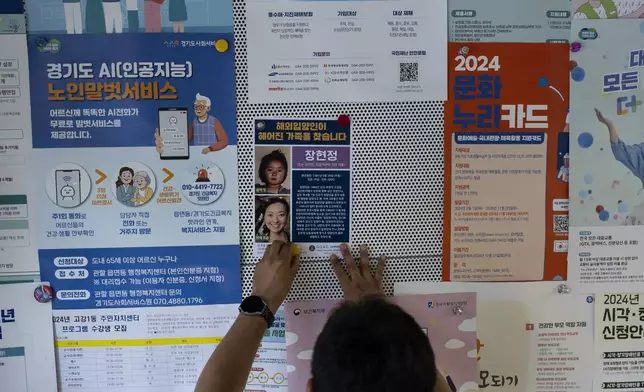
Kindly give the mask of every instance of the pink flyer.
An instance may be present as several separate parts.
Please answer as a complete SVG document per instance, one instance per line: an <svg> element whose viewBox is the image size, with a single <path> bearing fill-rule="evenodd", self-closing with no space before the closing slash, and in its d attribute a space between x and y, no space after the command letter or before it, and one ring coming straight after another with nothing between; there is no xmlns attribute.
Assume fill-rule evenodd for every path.
<svg viewBox="0 0 644 392"><path fill-rule="evenodd" d="M428 336L435 354L438 368L448 382L453 392L478 392L479 369L477 359L476 308L476 293L451 293L440 294L415 295L396 297L390 299L412 315ZM316 339L333 309L340 304L340 300L319 300L321 301L291 302L285 305L287 360L287 365L289 392L304 392L310 373L311 360ZM459 308L463 313L455 312L454 308Z"/></svg>

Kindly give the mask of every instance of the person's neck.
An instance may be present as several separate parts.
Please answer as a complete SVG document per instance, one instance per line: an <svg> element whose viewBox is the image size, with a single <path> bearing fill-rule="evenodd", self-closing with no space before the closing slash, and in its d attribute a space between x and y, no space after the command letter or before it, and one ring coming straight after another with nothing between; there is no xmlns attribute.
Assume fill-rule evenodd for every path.
<svg viewBox="0 0 644 392"><path fill-rule="evenodd" d="M267 188L267 193L279 193L281 187L278 183L278 185L269 185L267 184L266 190Z"/></svg>
<svg viewBox="0 0 644 392"><path fill-rule="evenodd" d="M269 238L269 242L271 243L276 240L285 242L285 236L283 231L279 233L276 233L270 232Z"/></svg>
<svg viewBox="0 0 644 392"><path fill-rule="evenodd" d="M207 120L208 116L207 112L206 114L197 117L199 121L203 122Z"/></svg>

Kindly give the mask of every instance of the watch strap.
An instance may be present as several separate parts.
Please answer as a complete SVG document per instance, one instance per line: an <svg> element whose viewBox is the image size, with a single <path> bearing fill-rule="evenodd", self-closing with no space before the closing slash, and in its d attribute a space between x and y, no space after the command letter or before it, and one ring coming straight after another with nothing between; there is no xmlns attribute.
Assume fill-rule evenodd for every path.
<svg viewBox="0 0 644 392"><path fill-rule="evenodd" d="M265 302L264 303L264 308L261 313L261 315L264 319L266 322L269 329L272 327L275 319L275 316L268 306L267 306Z"/></svg>

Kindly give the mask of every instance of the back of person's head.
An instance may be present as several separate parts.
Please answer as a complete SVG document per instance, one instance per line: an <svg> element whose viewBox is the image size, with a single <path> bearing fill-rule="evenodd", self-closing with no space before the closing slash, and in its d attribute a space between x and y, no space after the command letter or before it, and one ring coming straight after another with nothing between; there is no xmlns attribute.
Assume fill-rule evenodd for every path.
<svg viewBox="0 0 644 392"><path fill-rule="evenodd" d="M436 367L434 354L427 336L413 318L398 306L379 298L368 298L356 303L344 303L330 316L323 330L318 337L314 349L312 361L312 392L433 392L436 382Z"/></svg>

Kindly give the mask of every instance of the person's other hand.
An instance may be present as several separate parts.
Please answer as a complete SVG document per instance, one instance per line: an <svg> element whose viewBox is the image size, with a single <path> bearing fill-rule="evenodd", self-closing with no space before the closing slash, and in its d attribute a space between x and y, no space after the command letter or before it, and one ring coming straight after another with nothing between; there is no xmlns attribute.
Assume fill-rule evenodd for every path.
<svg viewBox="0 0 644 392"><path fill-rule="evenodd" d="M203 153L204 155L210 153L208 152L212 152L211 151L209 147L205 147L202 151L202 155Z"/></svg>
<svg viewBox="0 0 644 392"><path fill-rule="evenodd" d="M300 265L299 252L293 256L292 251L293 244L279 241L275 241L266 248L264 255L261 261L257 263L253 281L253 287L252 294L261 297L266 303L274 314L284 301L289 292Z"/></svg>
<svg viewBox="0 0 644 392"><path fill-rule="evenodd" d="M377 265L375 275L372 275L369 265L369 253L366 245L360 245L360 259L359 264L356 263L347 244L341 244L341 251L345 261L348 272L348 276L344 271L337 256L332 254L331 259L331 263L343 291L346 301L358 301L364 297L384 295L382 288L382 278L385 262L385 257L381 256Z"/></svg>
<svg viewBox="0 0 644 392"><path fill-rule="evenodd" d="M595 108L594 110L598 121L606 125L606 126L610 126L612 125L612 121L607 118L603 116L602 112Z"/></svg>
<svg viewBox="0 0 644 392"><path fill-rule="evenodd" d="M155 133L155 142L156 150L158 153L162 153L163 151L163 140L160 135L159 130L159 128L156 128Z"/></svg>

